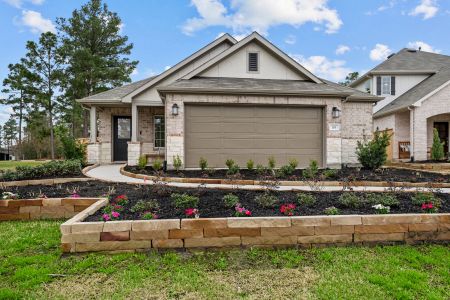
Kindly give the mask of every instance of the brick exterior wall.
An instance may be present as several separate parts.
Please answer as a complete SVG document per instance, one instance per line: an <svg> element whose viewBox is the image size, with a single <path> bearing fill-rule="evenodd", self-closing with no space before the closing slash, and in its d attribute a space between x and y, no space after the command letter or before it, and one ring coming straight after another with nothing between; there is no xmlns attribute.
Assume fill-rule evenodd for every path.
<svg viewBox="0 0 450 300"><path fill-rule="evenodd" d="M207 95L167 94L166 99L166 157L169 167L173 164L173 157L177 155L184 161L184 103L228 103L233 104L237 103L256 104L273 104L308 105L321 106L325 107L326 122L324 132L326 135L325 150L326 164L329 167L339 167L343 164L353 164L357 162L355 152L356 140L362 140L366 134L370 134L372 126L372 103L355 102L343 103L340 98L328 98L286 97L262 96ZM333 119L331 113L333 107L338 107L342 112L341 118ZM178 116L172 116L171 109L173 104L177 104L179 108L179 112ZM339 125L341 129L337 131L328 130L331 124Z"/></svg>

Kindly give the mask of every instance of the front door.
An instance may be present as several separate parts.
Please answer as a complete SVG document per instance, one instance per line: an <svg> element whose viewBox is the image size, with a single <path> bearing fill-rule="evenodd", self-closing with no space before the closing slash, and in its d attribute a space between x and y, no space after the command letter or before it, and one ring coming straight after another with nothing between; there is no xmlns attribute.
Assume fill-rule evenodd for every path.
<svg viewBox="0 0 450 300"><path fill-rule="evenodd" d="M449 123L447 122L435 122L434 124L434 128L436 128L438 132L441 142L444 142L444 152L446 156L449 150Z"/></svg>
<svg viewBox="0 0 450 300"><path fill-rule="evenodd" d="M113 161L127 161L128 157L127 152L128 143L131 139L131 117L123 116L114 116L113 138L114 142L113 155Z"/></svg>

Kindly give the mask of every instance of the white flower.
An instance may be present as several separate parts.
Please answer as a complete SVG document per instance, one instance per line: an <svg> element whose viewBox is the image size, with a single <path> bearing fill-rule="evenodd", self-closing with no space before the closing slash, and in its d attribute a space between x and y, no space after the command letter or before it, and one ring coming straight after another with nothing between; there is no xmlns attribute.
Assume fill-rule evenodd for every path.
<svg viewBox="0 0 450 300"><path fill-rule="evenodd" d="M390 208L389 206L385 206L381 204L376 204L378 205L374 205L371 207L377 210L383 211L390 212Z"/></svg>
<svg viewBox="0 0 450 300"><path fill-rule="evenodd" d="M17 198L17 194L16 194L9 192L3 192L2 197L3 200L12 199L13 199Z"/></svg>

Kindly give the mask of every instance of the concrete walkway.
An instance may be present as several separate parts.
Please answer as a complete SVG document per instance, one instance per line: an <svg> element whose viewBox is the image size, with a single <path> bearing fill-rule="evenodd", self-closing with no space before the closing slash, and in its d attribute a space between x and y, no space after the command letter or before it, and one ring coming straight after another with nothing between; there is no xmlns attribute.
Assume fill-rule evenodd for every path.
<svg viewBox="0 0 450 300"><path fill-rule="evenodd" d="M120 168L124 165L120 164L111 164L109 165L101 165L88 171L86 175L94 179L96 179L111 182L133 184L154 184L151 180L144 181L146 180L125 176L120 173ZM257 190L265 187L258 185L242 185L220 184L209 184L187 183L168 182L167 185L169 186L189 188L196 188L200 186L213 189L238 189ZM284 191L294 190L303 191L310 191L312 190L310 186L280 186L277 190ZM353 191L385 191L386 187L373 187L368 186L364 187L353 187ZM324 185L320 187L320 191L341 191L343 187L337 186L327 186L325 181ZM443 188L442 191L446 193L450 193L450 188ZM409 188L404 191L416 191L418 188Z"/></svg>

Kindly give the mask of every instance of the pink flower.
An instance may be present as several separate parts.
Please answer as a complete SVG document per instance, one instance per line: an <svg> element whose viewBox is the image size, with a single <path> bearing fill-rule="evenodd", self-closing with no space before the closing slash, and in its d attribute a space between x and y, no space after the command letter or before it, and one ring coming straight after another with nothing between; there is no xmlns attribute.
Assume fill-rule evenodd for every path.
<svg viewBox="0 0 450 300"><path fill-rule="evenodd" d="M185 210L185 212L186 216L190 217L194 216L197 217L199 213L198 209L193 208L189 208Z"/></svg>
<svg viewBox="0 0 450 300"><path fill-rule="evenodd" d="M110 214L103 214L102 218L103 218L104 221L109 221L111 219L109 215Z"/></svg>
<svg viewBox="0 0 450 300"><path fill-rule="evenodd" d="M73 193L71 196L71 198L80 198L80 195L76 193Z"/></svg>
<svg viewBox="0 0 450 300"><path fill-rule="evenodd" d="M287 204L283 205L280 208L280 212L284 214L284 215L291 216L294 214L294 211L296 207L296 205L292 203Z"/></svg>
<svg viewBox="0 0 450 300"><path fill-rule="evenodd" d="M120 217L120 213L119 213L115 211L114 211L111 213L112 217L116 218Z"/></svg>
<svg viewBox="0 0 450 300"><path fill-rule="evenodd" d="M247 216L251 216L251 211L247 210L246 209L245 213Z"/></svg>

